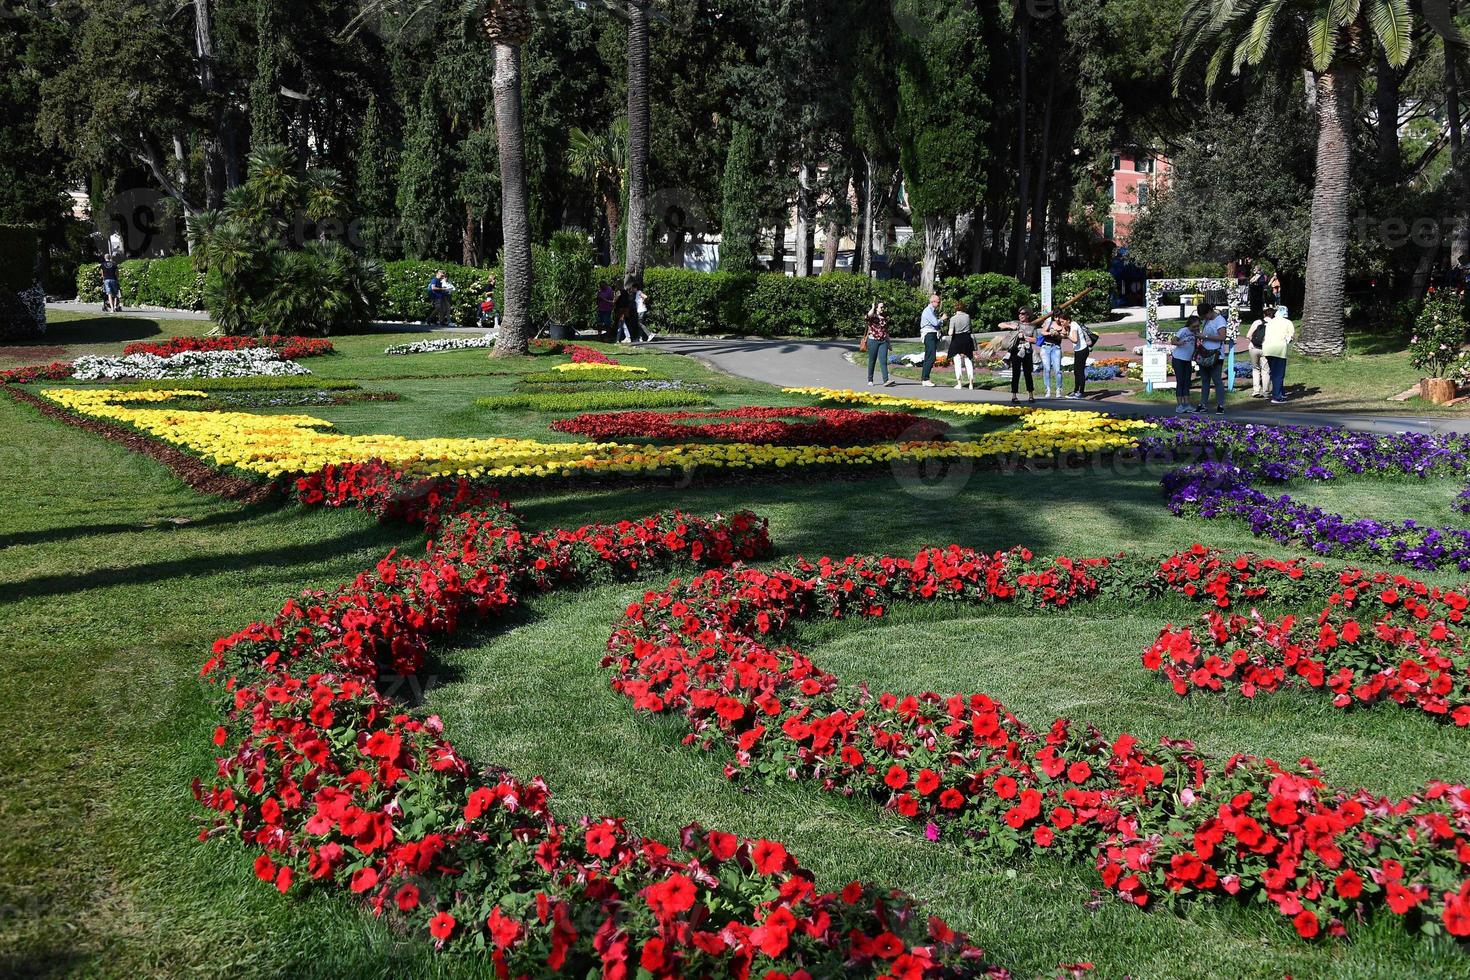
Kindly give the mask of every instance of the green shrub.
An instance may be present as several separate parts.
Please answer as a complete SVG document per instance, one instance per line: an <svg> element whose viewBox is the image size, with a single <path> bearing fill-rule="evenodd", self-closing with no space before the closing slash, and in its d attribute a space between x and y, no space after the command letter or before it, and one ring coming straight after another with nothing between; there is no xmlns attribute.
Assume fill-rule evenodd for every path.
<svg viewBox="0 0 1470 980"><path fill-rule="evenodd" d="M37 269L41 243L39 231L33 226L0 224L0 293L19 293L31 288L38 282Z"/></svg>
<svg viewBox="0 0 1470 980"><path fill-rule="evenodd" d="M476 400L475 407L497 410L514 410L536 412L579 412L608 410L662 408L706 405L711 403L709 398L702 394L661 391L625 391L619 392L539 393L483 397Z"/></svg>
<svg viewBox="0 0 1470 980"><path fill-rule="evenodd" d="M532 324L554 323L579 328L590 326L595 322L595 298L597 287L593 264L584 242L566 233L558 233L550 247L533 246L533 269Z"/></svg>
<svg viewBox="0 0 1470 980"><path fill-rule="evenodd" d="M1002 322L1014 320L1020 308L1027 306L1035 309L1038 301L1029 288L1015 278L1001 274L988 273L941 279L937 285L937 290L947 305L956 301L964 303L973 320L976 331L993 331Z"/></svg>
<svg viewBox="0 0 1470 980"><path fill-rule="evenodd" d="M1429 377L1440 378L1449 375L1460 362L1467 335L1467 322L1461 302L1454 294L1440 293L1427 298L1418 316L1408 350L1411 365Z"/></svg>
<svg viewBox="0 0 1470 980"><path fill-rule="evenodd" d="M142 260L136 275L137 280L135 304L186 310L202 310L204 306L205 275L195 269L190 257L185 255L151 260Z"/></svg>
<svg viewBox="0 0 1470 980"><path fill-rule="evenodd" d="M1058 305L1090 287L1093 291L1070 309L1068 313L1085 323L1106 322L1112 314L1111 297L1115 283L1111 274L1104 270L1075 270L1061 274L1054 293L1054 302Z"/></svg>
<svg viewBox="0 0 1470 980"><path fill-rule="evenodd" d="M384 263L385 282L381 299L375 309L374 316L381 320L399 322L425 322L433 307L428 296L428 283L438 269L443 269L456 288L451 297L452 320L455 324L464 327L478 326L479 308L492 271L449 263L439 263L411 260Z"/></svg>
<svg viewBox="0 0 1470 980"><path fill-rule="evenodd" d="M752 277L721 272L708 273L676 268L648 268L644 275L644 289L649 298L650 311L648 327L655 330L695 335L710 335L747 332L743 296L752 286Z"/></svg>

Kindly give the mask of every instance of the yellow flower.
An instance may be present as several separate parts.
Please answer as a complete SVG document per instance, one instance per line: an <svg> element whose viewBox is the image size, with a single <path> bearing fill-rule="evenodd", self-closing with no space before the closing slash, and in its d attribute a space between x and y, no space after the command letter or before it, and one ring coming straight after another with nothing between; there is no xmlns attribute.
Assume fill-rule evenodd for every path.
<svg viewBox="0 0 1470 980"><path fill-rule="evenodd" d="M648 368L627 365L586 362L573 362L556 365L551 369L560 372L568 372L591 371L636 374L647 373Z"/></svg>

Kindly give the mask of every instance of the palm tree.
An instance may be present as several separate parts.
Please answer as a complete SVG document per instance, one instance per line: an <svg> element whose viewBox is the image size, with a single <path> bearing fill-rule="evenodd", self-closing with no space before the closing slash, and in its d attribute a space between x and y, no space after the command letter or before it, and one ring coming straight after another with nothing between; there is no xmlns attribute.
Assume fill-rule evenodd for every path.
<svg viewBox="0 0 1470 980"><path fill-rule="evenodd" d="M1306 300L1299 345L1306 354L1340 355L1345 351L1344 300L1353 160L1352 149L1355 100L1362 72L1380 46L1390 66L1402 67L1412 50L1412 17L1409 0L1193 0L1184 17L1175 86L1199 52L1211 51L1205 72L1206 89L1211 88L1226 67L1236 75L1244 65L1260 65L1279 37L1287 45L1288 57L1300 59L1314 89L1318 135L1306 284Z"/></svg>
<svg viewBox="0 0 1470 980"><path fill-rule="evenodd" d="M531 287L531 245L521 92L520 48L531 36L532 23L525 0L491 0L483 19L484 33L494 46L495 62L493 93L500 161L502 229L503 305L500 329L493 356L525 355L529 350Z"/></svg>
<svg viewBox="0 0 1470 980"><path fill-rule="evenodd" d="M569 130L568 165L572 172L591 182L600 198L605 218L611 261L616 265L619 260L619 244L617 237L622 218L621 207L623 180L627 167L628 126L626 120L618 119L602 133L590 133L579 128Z"/></svg>
<svg viewBox="0 0 1470 980"><path fill-rule="evenodd" d="M628 28L628 177L629 193L625 258L625 288L631 288L640 283L644 272L647 234L647 179L650 132L649 74L649 0L627 0Z"/></svg>

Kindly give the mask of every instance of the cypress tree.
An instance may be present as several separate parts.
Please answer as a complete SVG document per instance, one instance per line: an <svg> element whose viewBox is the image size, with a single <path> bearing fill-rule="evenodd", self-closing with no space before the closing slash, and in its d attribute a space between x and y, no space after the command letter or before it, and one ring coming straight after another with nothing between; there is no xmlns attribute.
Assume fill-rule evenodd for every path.
<svg viewBox="0 0 1470 980"><path fill-rule="evenodd" d="M279 38L283 35L277 8L278 0L256 0L256 29L257 43L255 73L250 85L251 138L253 147L273 145L289 145L287 117L281 101L282 62Z"/></svg>
<svg viewBox="0 0 1470 980"><path fill-rule="evenodd" d="M758 169L762 165L758 157L756 133L749 125L737 121L732 127L722 182L723 204L719 269L728 272L748 272L756 267L761 203L761 182Z"/></svg>
<svg viewBox="0 0 1470 980"><path fill-rule="evenodd" d="M459 226L454 197L455 185L451 157L446 144L445 124L435 85L431 80L426 82L409 128L398 172L397 207L402 219L399 238L406 256L418 259L444 259L454 250Z"/></svg>
<svg viewBox="0 0 1470 980"><path fill-rule="evenodd" d="M400 252L394 229L395 195L397 176L397 156L385 130L378 101L375 96L370 98L359 135L355 163L354 191L358 238L364 251L369 255L380 258L392 258Z"/></svg>

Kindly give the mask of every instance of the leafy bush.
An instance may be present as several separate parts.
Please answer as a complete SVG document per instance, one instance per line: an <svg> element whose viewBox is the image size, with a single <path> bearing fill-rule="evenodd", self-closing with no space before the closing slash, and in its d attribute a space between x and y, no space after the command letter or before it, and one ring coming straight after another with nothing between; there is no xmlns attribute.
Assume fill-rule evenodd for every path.
<svg viewBox="0 0 1470 980"><path fill-rule="evenodd" d="M387 262L384 266L385 280L382 296L374 311L377 319L398 322L423 322L432 310L427 291L429 281L437 270L443 269L456 288L451 297L452 320L455 324L464 327L478 326L479 307L491 274L490 270L480 269L449 263L435 263L412 260Z"/></svg>
<svg viewBox="0 0 1470 980"><path fill-rule="evenodd" d="M979 331L995 330L1000 323L1015 319L1020 308L1028 306L1035 310L1038 301L1029 288L1013 277L995 273L987 273L941 279L937 285L937 290L946 304L955 301L963 302L974 321L975 329Z"/></svg>
<svg viewBox="0 0 1470 980"><path fill-rule="evenodd" d="M677 407L711 404L710 399L702 394L664 391L622 391L617 392L539 393L483 397L475 401L476 407L497 410L515 410L537 412L578 412L608 410Z"/></svg>
<svg viewBox="0 0 1470 980"><path fill-rule="evenodd" d="M1410 364L1433 378L1445 377L1460 363L1467 332L1467 323L1461 302L1453 294L1436 294L1427 298L1419 314L1414 333L1409 345Z"/></svg>
<svg viewBox="0 0 1470 980"><path fill-rule="evenodd" d="M552 323L564 325L576 325L590 320L595 308L596 283L593 264L584 243L578 249L576 236L556 235L551 247L533 247L533 281L532 312L533 324Z"/></svg>
<svg viewBox="0 0 1470 980"><path fill-rule="evenodd" d="M1105 322L1110 318L1112 311L1111 298L1115 283L1111 274L1104 270L1075 270L1061 274L1054 295L1054 301L1058 306L1090 287L1091 293L1068 310L1070 314L1086 323Z"/></svg>
<svg viewBox="0 0 1470 980"><path fill-rule="evenodd" d="M228 194L224 212L200 214L192 229L197 258L208 263L204 297L216 323L229 335L272 333L295 335L327 335L368 321L382 291L383 271L377 263L363 258L338 242L312 241L298 247L288 229L331 219L340 206L340 177L336 171L319 168L299 176L291 153L282 146L265 146L251 154L248 180Z"/></svg>
<svg viewBox="0 0 1470 980"><path fill-rule="evenodd" d="M201 310L205 309L206 275L196 270L190 256L173 256L168 258L127 260L119 264L119 280L124 306L152 306L170 309ZM103 298L100 266L93 261L79 267L76 278L78 300L84 302L101 302Z"/></svg>

